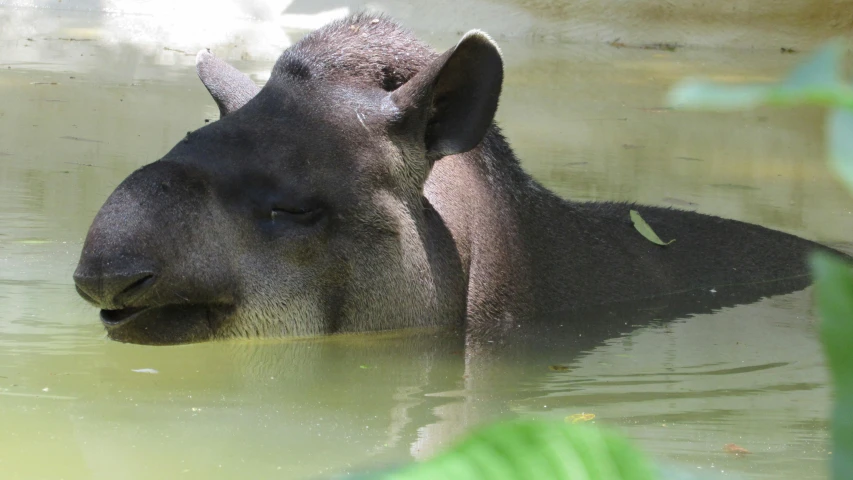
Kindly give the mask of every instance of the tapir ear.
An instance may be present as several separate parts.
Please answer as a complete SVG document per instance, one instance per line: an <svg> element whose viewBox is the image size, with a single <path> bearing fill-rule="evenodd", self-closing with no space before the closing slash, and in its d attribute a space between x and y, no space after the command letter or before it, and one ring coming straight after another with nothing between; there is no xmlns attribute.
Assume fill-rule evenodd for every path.
<svg viewBox="0 0 853 480"><path fill-rule="evenodd" d="M260 88L246 75L227 63L214 56L210 51L205 49L198 53L196 59L196 69L199 77L219 107L221 118L243 106L259 92Z"/></svg>
<svg viewBox="0 0 853 480"><path fill-rule="evenodd" d="M390 98L406 119L424 122L425 142L428 160L432 162L444 156L466 152L478 145L485 135L492 122L497 108L503 77L503 64L499 48L487 34L474 30L464 35L457 45L440 56L406 83L390 94Z"/></svg>

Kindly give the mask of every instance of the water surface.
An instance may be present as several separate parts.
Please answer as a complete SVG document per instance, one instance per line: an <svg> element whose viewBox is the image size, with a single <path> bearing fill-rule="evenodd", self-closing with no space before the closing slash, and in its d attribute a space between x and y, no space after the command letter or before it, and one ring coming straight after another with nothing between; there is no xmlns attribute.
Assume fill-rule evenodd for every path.
<svg viewBox="0 0 853 480"><path fill-rule="evenodd" d="M191 56L174 52L152 56L129 47L103 46L94 33L88 42L34 36L0 44L0 190L0 459L1 478L307 478L426 458L473 425L495 418L530 416L560 420L575 413L595 413L595 422L621 429L655 457L694 470L737 474L742 478L826 478L829 390L809 290L703 314L657 320L646 312L564 325L559 336L466 352L461 338L436 332L409 332L287 341L244 341L175 347L142 347L106 341L95 312L74 293L71 277L87 227L111 190L134 169L160 157L189 131L217 118L215 106L195 77ZM563 196L585 200L631 200L700 211L757 223L846 248L853 202L828 174L822 160L821 112L814 110L765 110L727 115L672 112L660 104L670 83L688 74L712 74L723 80L762 80L780 75L795 58L772 51L678 50L674 52L517 42L502 43L509 69L498 119L530 173ZM237 65L255 74L269 69L270 63L242 61ZM740 458L722 450L730 442L753 452ZM443 49L455 40L432 38Z"/></svg>

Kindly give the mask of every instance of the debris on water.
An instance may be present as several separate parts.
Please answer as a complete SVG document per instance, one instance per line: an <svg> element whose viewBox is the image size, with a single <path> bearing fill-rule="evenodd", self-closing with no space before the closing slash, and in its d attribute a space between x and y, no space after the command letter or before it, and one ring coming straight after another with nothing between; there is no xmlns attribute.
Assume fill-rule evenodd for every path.
<svg viewBox="0 0 853 480"><path fill-rule="evenodd" d="M638 149L647 148L643 145L627 144L623 144L622 147L622 148L627 149Z"/></svg>
<svg viewBox="0 0 853 480"><path fill-rule="evenodd" d="M84 163L74 162L64 162L62 163L81 166L99 168L111 169L111 167L109 167L98 165Z"/></svg>
<svg viewBox="0 0 853 480"><path fill-rule="evenodd" d="M30 82L31 85L58 85L58 83L56 82Z"/></svg>
<svg viewBox="0 0 853 480"><path fill-rule="evenodd" d="M710 293L717 293L716 289L712 289L714 288L710 289Z"/></svg>
<svg viewBox="0 0 853 480"><path fill-rule="evenodd" d="M48 389L50 388L46 387L42 389L43 392L47 392L50 390Z"/></svg>
<svg viewBox="0 0 853 480"><path fill-rule="evenodd" d="M723 451L730 454L739 455L750 454L753 453L744 448L732 443L723 445Z"/></svg>
<svg viewBox="0 0 853 480"><path fill-rule="evenodd" d="M672 197L665 197L661 201L677 205L687 207L694 207L698 205L697 203L679 199Z"/></svg>
<svg viewBox="0 0 853 480"><path fill-rule="evenodd" d="M640 108L640 110L645 112L654 113L662 113L674 111L674 107L644 107Z"/></svg>
<svg viewBox="0 0 853 480"><path fill-rule="evenodd" d="M140 369L133 369L132 371L137 373L158 374L159 372L158 370L150 368L144 368Z"/></svg>
<svg viewBox="0 0 853 480"><path fill-rule="evenodd" d="M676 159L690 161L702 161L702 159L694 157L681 156L677 156Z"/></svg>
<svg viewBox="0 0 853 480"><path fill-rule="evenodd" d="M78 397L65 396L40 394L19 392L11 392L0 390L0 396L18 397L31 398L48 399L61 400L76 400ZM10 385L14 387L18 385Z"/></svg>
<svg viewBox="0 0 853 480"><path fill-rule="evenodd" d="M196 55L189 52L183 50L167 47L163 47L164 52L165 51L170 51L182 54L188 56L189 56Z"/></svg>
<svg viewBox="0 0 853 480"><path fill-rule="evenodd" d="M60 139L65 139L69 140L85 142L100 143L105 143L102 141L73 136L61 136Z"/></svg>
<svg viewBox="0 0 853 480"><path fill-rule="evenodd" d="M566 417L565 421L572 424L589 422L595 418L595 414L589 413L579 413L577 414L573 414Z"/></svg>
<svg viewBox="0 0 853 480"><path fill-rule="evenodd" d="M620 38L619 38L607 43L611 46L617 48L632 48L650 50L657 50L673 52L682 47L683 45L671 42L659 42L646 44L632 45L622 42Z"/></svg>
<svg viewBox="0 0 853 480"><path fill-rule="evenodd" d="M651 50L660 50L673 52L677 50L676 49L681 47L681 45L675 43L665 42L660 43L654 43L641 45L639 48Z"/></svg>
<svg viewBox="0 0 853 480"><path fill-rule="evenodd" d="M674 242L675 238L667 242L663 242L660 238L641 216L637 210L629 210L630 217L636 230L648 240L660 246L666 246Z"/></svg>
<svg viewBox="0 0 853 480"><path fill-rule="evenodd" d="M781 46L780 51L782 54L791 54L798 53L798 51L796 49L787 47L782 47Z"/></svg>
<svg viewBox="0 0 853 480"><path fill-rule="evenodd" d="M372 367L365 365L359 365L359 368L362 369L369 369Z"/></svg>
<svg viewBox="0 0 853 480"><path fill-rule="evenodd" d="M551 365L547 368L552 371L566 371L570 370L570 367L562 365Z"/></svg>
<svg viewBox="0 0 853 480"><path fill-rule="evenodd" d="M725 184L710 184L710 186L718 188L730 189L735 190L758 190L758 188L756 187L745 185L727 183Z"/></svg>

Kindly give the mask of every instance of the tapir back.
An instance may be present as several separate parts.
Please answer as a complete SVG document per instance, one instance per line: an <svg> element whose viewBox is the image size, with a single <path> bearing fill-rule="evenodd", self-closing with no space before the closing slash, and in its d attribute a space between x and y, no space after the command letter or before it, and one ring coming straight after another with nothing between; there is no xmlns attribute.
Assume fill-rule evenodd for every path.
<svg viewBox="0 0 853 480"><path fill-rule="evenodd" d="M803 289L811 283L807 259L813 251L831 249L801 238L753 224L677 209L608 202L574 203L555 200L553 209L562 213L549 217L559 223L546 230L550 235L527 234L528 243L540 245L530 250L544 252L541 243L549 243L551 255L534 258L532 268L539 273L532 287L539 293L540 313L673 296L700 300L716 297L758 298ZM636 229L630 217L630 210L636 210L664 241L675 240L666 246L660 246L643 237ZM526 232L540 231L531 220Z"/></svg>

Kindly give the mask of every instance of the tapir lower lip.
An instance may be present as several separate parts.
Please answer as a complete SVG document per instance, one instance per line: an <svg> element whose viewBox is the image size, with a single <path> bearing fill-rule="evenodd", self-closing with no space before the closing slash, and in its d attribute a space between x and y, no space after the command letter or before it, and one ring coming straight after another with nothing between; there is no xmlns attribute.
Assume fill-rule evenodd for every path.
<svg viewBox="0 0 853 480"><path fill-rule="evenodd" d="M234 305L222 304L172 304L170 305L155 305L144 307L134 307L118 310L102 310L100 316L109 338L120 342L151 345L168 345L206 341L215 338L223 323L233 314Z"/></svg>
<svg viewBox="0 0 853 480"><path fill-rule="evenodd" d="M121 325L130 321L140 313L151 308L149 307L132 307L116 310L100 310L100 318L103 324L108 327L116 327Z"/></svg>

